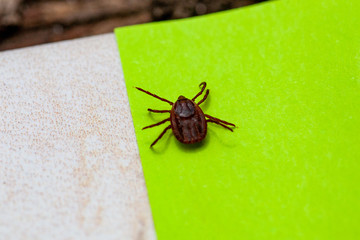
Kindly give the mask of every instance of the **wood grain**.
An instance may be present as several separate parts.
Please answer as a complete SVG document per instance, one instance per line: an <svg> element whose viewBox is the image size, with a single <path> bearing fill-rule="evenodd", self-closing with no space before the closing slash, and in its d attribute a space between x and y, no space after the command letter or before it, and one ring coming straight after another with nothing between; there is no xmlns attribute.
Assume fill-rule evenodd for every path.
<svg viewBox="0 0 360 240"><path fill-rule="evenodd" d="M99 19L108 16L121 15L125 17L136 13L148 10L150 5L151 0L107 0L105 1L91 0L85 1L50 1L40 2L36 4L32 4L23 10L23 17L22 26L26 28L36 27L50 25L56 23L67 25L77 22L86 22L93 19Z"/></svg>
<svg viewBox="0 0 360 240"><path fill-rule="evenodd" d="M136 24L154 21L182 18L206 14L260 2L265 0L223 0L215 1L193 0L182 1L180 0L66 0L0 0L0 51L58 41L111 32L116 27Z"/></svg>

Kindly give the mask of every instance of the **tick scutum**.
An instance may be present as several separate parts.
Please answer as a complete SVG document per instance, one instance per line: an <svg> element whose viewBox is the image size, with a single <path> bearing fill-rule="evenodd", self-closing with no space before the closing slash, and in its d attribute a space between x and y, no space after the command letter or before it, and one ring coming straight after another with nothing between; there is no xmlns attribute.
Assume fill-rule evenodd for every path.
<svg viewBox="0 0 360 240"><path fill-rule="evenodd" d="M172 129L175 136L179 141L186 144L195 143L202 141L205 137L207 132L207 123L204 114L199 106L193 101L182 96L181 95L173 105L170 118L171 124Z"/></svg>

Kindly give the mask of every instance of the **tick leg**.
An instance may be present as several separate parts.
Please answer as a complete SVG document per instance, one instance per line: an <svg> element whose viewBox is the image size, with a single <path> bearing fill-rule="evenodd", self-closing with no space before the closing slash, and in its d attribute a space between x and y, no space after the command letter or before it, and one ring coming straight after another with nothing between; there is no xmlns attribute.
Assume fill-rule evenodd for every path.
<svg viewBox="0 0 360 240"><path fill-rule="evenodd" d="M203 87L202 88L198 94L191 100L194 101L195 101L196 98L202 94L206 87L206 82L201 82L203 83L200 83L199 87Z"/></svg>
<svg viewBox="0 0 360 240"><path fill-rule="evenodd" d="M232 129L225 125L219 122L209 119L205 121L210 122L212 122L221 126L233 132L233 129Z"/></svg>
<svg viewBox="0 0 360 240"><path fill-rule="evenodd" d="M144 130L145 129L154 127L162 124L168 121L170 121L170 118L163 120L155 124L150 125L143 128L141 129Z"/></svg>
<svg viewBox="0 0 360 240"><path fill-rule="evenodd" d="M170 103L168 104L173 105L173 102L170 101L166 99L160 97L141 88L137 87L135 88L145 93L158 99L165 102Z"/></svg>
<svg viewBox="0 0 360 240"><path fill-rule="evenodd" d="M209 94L209 90L208 88L202 100L201 100L196 104L199 105L206 100Z"/></svg>
<svg viewBox="0 0 360 240"><path fill-rule="evenodd" d="M168 125L170 126L166 127L156 140L152 143L150 147L152 147L156 144L159 139L161 139L168 129L169 130L171 127L171 125Z"/></svg>
<svg viewBox="0 0 360 240"><path fill-rule="evenodd" d="M228 122L217 118L211 116L207 114L204 114L206 117L210 119L221 123L235 127L235 124L231 123Z"/></svg>
<svg viewBox="0 0 360 240"><path fill-rule="evenodd" d="M160 110L148 109L149 112L160 113L170 113L170 110Z"/></svg>

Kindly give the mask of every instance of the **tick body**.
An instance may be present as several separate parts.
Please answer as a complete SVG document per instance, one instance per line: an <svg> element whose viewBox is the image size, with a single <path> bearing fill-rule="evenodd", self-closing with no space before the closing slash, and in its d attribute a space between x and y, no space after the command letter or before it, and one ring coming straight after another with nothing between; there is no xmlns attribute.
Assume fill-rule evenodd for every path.
<svg viewBox="0 0 360 240"><path fill-rule="evenodd" d="M160 97L143 89L137 87L137 89L160 100L168 103L172 106L171 110L158 110L148 109L148 111L156 113L170 113L170 118L165 119L157 123L143 128L143 130L145 129L154 127L170 121L170 125L166 127L156 140L151 144L151 147L156 144L159 139L165 134L167 130L171 129L177 140L185 144L191 144L196 143L202 141L206 137L207 131L207 123L209 122L217 124L231 131L233 131L229 126L235 127L235 125L231 123L219 119L203 113L203 112L199 105L204 102L209 94L209 89L206 90L205 94L202 99L197 103L195 102L196 98L203 94L207 84L203 82L198 86L202 87L200 91L194 98L190 99L180 96L175 103L168 100Z"/></svg>
<svg viewBox="0 0 360 240"><path fill-rule="evenodd" d="M182 96L181 95L175 103L174 103L170 113L170 118L171 126L173 133L177 139L179 141L186 144L196 143L201 141L205 138L207 131L207 124L204 113L198 105L193 101Z"/></svg>

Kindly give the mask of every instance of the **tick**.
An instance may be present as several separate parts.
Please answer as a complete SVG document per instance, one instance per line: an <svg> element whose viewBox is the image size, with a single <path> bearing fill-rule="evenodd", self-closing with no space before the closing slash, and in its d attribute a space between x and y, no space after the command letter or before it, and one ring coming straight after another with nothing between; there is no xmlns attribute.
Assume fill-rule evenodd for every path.
<svg viewBox="0 0 360 240"><path fill-rule="evenodd" d="M215 123L231 131L233 131L229 126L235 127L234 124L211 116L203 113L202 109L199 107L207 98L209 94L209 89L207 89L202 99L196 103L195 100L202 95L206 87L206 82L202 82L199 86L201 88L200 92L190 99L180 95L175 103L160 97L141 88L135 87L139 90L162 101L166 102L172 106L171 110L158 110L148 109L149 112L160 113L170 113L170 117L159 122L145 127L143 129L151 128L165 123L170 121L170 125L166 127L156 140L152 143L150 147L153 147L163 136L169 129L171 129L177 140L185 144L193 144L202 141L206 137L207 131L207 123Z"/></svg>

